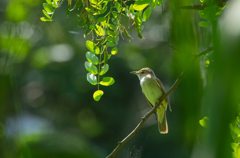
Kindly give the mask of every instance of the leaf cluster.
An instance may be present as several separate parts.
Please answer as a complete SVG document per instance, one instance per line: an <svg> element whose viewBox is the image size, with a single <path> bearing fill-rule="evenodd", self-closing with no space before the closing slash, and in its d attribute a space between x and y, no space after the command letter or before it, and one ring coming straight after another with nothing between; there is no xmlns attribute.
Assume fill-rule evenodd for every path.
<svg viewBox="0 0 240 158"><path fill-rule="evenodd" d="M98 101L104 93L99 89L99 85L108 86L112 85L114 83L114 79L111 77L104 77L100 82L100 78L109 70L109 66L108 61L112 55L115 55L119 52L117 47L119 40L120 36L124 39L123 34L130 42L132 38L132 28L134 27L136 31L139 38L144 39L142 32L140 32L144 29L143 23L150 17L152 9L156 7L161 5L162 0L139 0L132 3L126 3L129 1L117 0L76 0L75 4L73 8L71 8L72 0L68 0L67 17L69 16L71 11L76 10L76 9L81 11L77 15L80 22L80 28L85 28L85 32L84 37L88 35L92 35L92 41L86 41L86 47L90 50L86 52L86 56L87 60L85 63L85 67L88 72L87 77L87 81L93 85L97 85L98 89L93 95L94 100ZM42 21L52 21L52 17L54 13L56 8L60 6L62 2L58 0L50 1L52 0L45 0L48 2L43 4L44 9L43 12L46 17L41 18ZM127 17L129 22L129 26L125 26L121 21L122 16Z"/></svg>

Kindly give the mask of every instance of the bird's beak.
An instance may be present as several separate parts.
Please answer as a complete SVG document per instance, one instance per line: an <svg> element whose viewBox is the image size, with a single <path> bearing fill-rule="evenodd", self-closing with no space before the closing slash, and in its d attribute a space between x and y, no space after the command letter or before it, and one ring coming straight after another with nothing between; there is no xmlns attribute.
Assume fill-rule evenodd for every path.
<svg viewBox="0 0 240 158"><path fill-rule="evenodd" d="M138 71L133 71L129 73L137 75L138 73Z"/></svg>

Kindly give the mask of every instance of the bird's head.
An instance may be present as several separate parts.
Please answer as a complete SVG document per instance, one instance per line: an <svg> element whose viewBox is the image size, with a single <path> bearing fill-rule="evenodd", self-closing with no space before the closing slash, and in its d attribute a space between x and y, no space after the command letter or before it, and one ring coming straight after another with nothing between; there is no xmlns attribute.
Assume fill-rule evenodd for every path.
<svg viewBox="0 0 240 158"><path fill-rule="evenodd" d="M138 71L134 71L130 72L130 73L137 75L140 80L145 77L150 77L148 78L155 77L155 75L153 71L149 68L143 68Z"/></svg>

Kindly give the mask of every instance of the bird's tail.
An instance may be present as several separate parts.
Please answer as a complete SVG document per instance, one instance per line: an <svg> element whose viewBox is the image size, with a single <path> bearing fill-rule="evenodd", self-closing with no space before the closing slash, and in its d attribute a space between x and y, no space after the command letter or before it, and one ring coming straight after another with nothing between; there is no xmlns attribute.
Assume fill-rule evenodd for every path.
<svg viewBox="0 0 240 158"><path fill-rule="evenodd" d="M158 118L158 122L159 132L162 134L167 134L168 132L168 126L167 121L165 108L163 106L159 106L162 108L158 109L157 110Z"/></svg>

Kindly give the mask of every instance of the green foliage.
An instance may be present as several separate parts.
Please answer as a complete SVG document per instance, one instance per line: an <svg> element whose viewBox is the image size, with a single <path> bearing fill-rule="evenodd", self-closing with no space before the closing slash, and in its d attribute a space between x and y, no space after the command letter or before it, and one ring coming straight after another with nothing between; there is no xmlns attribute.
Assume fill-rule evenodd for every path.
<svg viewBox="0 0 240 158"><path fill-rule="evenodd" d="M236 116L236 119L231 122L230 126L230 130L232 138L232 140L235 142L231 143L232 150L233 150L232 154L233 158L239 158L240 156L240 144L239 146L240 142L239 144L240 140L240 121L239 123L240 119L240 109L238 109L238 116ZM240 105L238 106L239 108L240 106Z"/></svg>
<svg viewBox="0 0 240 158"><path fill-rule="evenodd" d="M206 27L210 26L213 21L217 20L218 16L221 15L222 11L222 9L225 7L218 7L215 3L211 2L209 2L207 7L204 8L204 10L200 10L199 13L200 17L209 21L211 22L209 23L210 22L201 21L199 24L200 27ZM206 3L210 0L200 0L201 3Z"/></svg>
<svg viewBox="0 0 240 158"><path fill-rule="evenodd" d="M87 75L87 79L90 83L94 85L98 85L98 91L99 89L99 85L109 86L114 83L114 79L110 77L104 78L101 82L99 77L103 75L108 71L109 67L107 63L111 56L112 55L116 55L118 51L117 47L120 35L125 34L125 35L129 42L131 40L131 36L125 26L121 22L121 16L125 16L129 18L130 25L129 26L130 31L132 31L132 26L134 25L139 38L145 39L144 38L141 32L143 29L142 23L150 17L151 13L151 7L149 7L143 12L144 9L151 4L152 8L154 8L162 3L162 1L150 0L139 0L130 5L125 3L128 1L116 1L104 0L100 1L94 0L89 0L90 3L86 0L81 1L77 0L73 8L71 8L72 2L71 0L68 0L67 17L69 16L71 11L77 9L81 9L80 14L77 15L81 23L80 28L85 27L85 36L91 34L93 35L91 40L86 41L86 46L89 50L86 54L87 62L85 62L85 67L90 74ZM43 3L43 14L46 16L41 18L42 21L52 21L52 17L54 13L56 8L60 6L60 1L54 0L56 1L46 0L47 3ZM108 54L108 49L111 49L111 54ZM99 96L97 100L101 99L101 95L96 95ZM99 94L104 94L102 93L96 93Z"/></svg>
<svg viewBox="0 0 240 158"><path fill-rule="evenodd" d="M114 84L115 80L111 77L104 77L102 81L99 83L104 86L109 86L113 84Z"/></svg>
<svg viewBox="0 0 240 158"><path fill-rule="evenodd" d="M145 21L150 17L151 13L151 8L150 7L146 9L143 15L143 20Z"/></svg>
<svg viewBox="0 0 240 158"><path fill-rule="evenodd" d="M209 125L209 118L207 117L205 117L201 120L199 120L200 125L203 127L208 127Z"/></svg>
<svg viewBox="0 0 240 158"><path fill-rule="evenodd" d="M98 90L94 92L93 97L95 101L99 101L101 97L104 93L102 90Z"/></svg>

